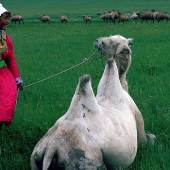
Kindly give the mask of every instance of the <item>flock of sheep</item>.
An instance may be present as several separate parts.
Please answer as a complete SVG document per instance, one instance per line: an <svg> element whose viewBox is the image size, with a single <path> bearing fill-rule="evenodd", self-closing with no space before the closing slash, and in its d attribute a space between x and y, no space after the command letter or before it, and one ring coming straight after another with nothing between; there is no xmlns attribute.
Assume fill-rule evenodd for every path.
<svg viewBox="0 0 170 170"><path fill-rule="evenodd" d="M166 12L159 11L152 9L153 10L148 10L143 12L135 11L134 10L132 14L123 14L118 10L106 11L103 13L97 13L97 15L100 19L101 20L105 22L121 23L125 23L129 21L133 21L134 22L139 21L143 22L144 21L158 22L162 21L166 21L170 20L170 15ZM23 16L19 15L13 15L11 18L11 22L14 23L24 23L23 18ZM47 15L41 15L43 16L39 17L39 20L44 23L50 23L51 21L51 17ZM70 19L68 16L64 15L63 16L59 16L59 19L61 23L67 23L71 20ZM86 23L91 23L92 21L92 16L89 16L85 15L87 16L82 16L82 21L84 21Z"/></svg>
<svg viewBox="0 0 170 170"><path fill-rule="evenodd" d="M148 21L155 22L155 21L159 22L164 20L168 21L170 19L170 15L166 12L157 11L153 9L152 10L144 11L145 12L141 12L137 11L139 12L133 11L133 13L131 14L126 14L126 15L121 13L121 12L117 10L118 11L110 11L106 12L102 15L100 17L103 21L108 22L115 22L113 23L117 22L119 23L122 22L127 22L131 20L132 21L138 21L138 20L142 22L144 21Z"/></svg>

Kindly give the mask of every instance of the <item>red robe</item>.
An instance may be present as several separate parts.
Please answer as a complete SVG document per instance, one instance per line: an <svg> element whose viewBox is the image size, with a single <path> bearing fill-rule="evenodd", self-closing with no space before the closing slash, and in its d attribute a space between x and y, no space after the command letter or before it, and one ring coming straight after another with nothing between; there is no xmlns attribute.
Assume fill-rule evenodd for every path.
<svg viewBox="0 0 170 170"><path fill-rule="evenodd" d="M9 125L11 122L12 121L16 103L17 93L17 89L16 80L19 76L19 71L17 66L16 61L14 54L14 50L12 41L10 37L8 36L6 36L7 49L2 55L2 60L3 58L6 64L6 67L0 68L0 123L5 122Z"/></svg>

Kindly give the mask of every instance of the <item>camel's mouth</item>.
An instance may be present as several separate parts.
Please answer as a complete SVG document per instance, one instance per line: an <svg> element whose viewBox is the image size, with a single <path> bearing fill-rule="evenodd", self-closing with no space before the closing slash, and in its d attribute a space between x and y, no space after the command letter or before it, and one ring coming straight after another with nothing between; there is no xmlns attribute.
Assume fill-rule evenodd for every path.
<svg viewBox="0 0 170 170"><path fill-rule="evenodd" d="M131 54L131 50L127 48L125 50L124 48L121 52L120 50L120 53L117 54L120 55L118 54L122 55L130 55Z"/></svg>

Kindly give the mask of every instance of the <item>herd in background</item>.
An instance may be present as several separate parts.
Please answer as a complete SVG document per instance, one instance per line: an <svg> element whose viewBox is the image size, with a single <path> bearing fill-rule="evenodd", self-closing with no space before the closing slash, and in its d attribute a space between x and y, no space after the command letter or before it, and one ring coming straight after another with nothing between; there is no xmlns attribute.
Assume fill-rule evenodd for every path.
<svg viewBox="0 0 170 170"><path fill-rule="evenodd" d="M165 20L167 21L170 20L170 16L167 12L157 11L153 9L151 10L147 10L143 12L137 11L133 11L133 13L131 14L123 14L119 11L118 10L114 11L116 10L105 12L105 13L101 15L102 14L99 14L101 19L105 22L111 22L115 23L118 22L118 23L122 22L124 23L130 21L139 21L143 22L144 21L159 22Z"/></svg>
<svg viewBox="0 0 170 170"><path fill-rule="evenodd" d="M96 16L91 16L85 15L80 17L82 17L82 21L86 23L91 23L94 17L98 16L97 17L104 22L113 23L126 23L130 21L136 22L138 21L145 22L143 21L150 22L148 21L155 23L153 22L168 21L170 20L170 15L166 12L158 11L153 9L151 10L147 10L142 12L138 11L134 11L131 13L124 14L122 13L118 10L106 11L102 13L97 13ZM14 14L13 16L12 14L11 21L13 23L24 23L24 19L23 16ZM50 23L51 21L51 17L47 15L42 15L42 16L38 18L41 22L46 23ZM68 16L64 15L58 17L60 22L63 23L67 23L71 21L71 20Z"/></svg>

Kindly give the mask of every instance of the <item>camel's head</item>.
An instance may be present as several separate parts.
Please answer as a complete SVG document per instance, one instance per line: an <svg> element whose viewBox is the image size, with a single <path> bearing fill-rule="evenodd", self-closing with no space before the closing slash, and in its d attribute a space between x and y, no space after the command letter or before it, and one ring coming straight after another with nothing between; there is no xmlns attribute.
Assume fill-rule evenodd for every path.
<svg viewBox="0 0 170 170"><path fill-rule="evenodd" d="M116 36L102 37L97 39L95 45L96 48L104 55L108 58L114 58L116 62L118 68L119 74L120 79L125 78L128 70L131 63L131 50L130 48L132 44L132 39L130 38L126 38L120 35L114 35Z"/></svg>
<svg viewBox="0 0 170 170"><path fill-rule="evenodd" d="M116 36L102 37L97 39L95 43L95 47L103 54L107 56L108 58L112 57L116 55L127 55L131 54L131 50L130 47L132 43L132 39L130 38L126 38L120 35L114 35Z"/></svg>

